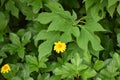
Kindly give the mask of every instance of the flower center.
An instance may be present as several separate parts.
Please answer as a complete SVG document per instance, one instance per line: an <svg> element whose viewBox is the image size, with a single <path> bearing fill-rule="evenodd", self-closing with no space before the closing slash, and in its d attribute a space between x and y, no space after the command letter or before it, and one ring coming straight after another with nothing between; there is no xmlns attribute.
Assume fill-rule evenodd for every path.
<svg viewBox="0 0 120 80"><path fill-rule="evenodd" d="M59 43L58 48L62 48L62 45L60 44Z"/></svg>
<svg viewBox="0 0 120 80"><path fill-rule="evenodd" d="M4 70L7 70L9 68L6 66L4 66Z"/></svg>

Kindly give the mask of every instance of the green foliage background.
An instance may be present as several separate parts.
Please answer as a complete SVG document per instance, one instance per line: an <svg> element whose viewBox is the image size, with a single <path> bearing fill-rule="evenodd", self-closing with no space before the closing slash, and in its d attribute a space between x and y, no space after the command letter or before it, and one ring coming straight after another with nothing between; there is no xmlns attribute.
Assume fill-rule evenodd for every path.
<svg viewBox="0 0 120 80"><path fill-rule="evenodd" d="M0 0L0 65L1 67L6 63L10 64L11 70L9 73L4 74L0 73L0 80L120 80L120 0ZM58 41L66 42L67 49L64 53L58 54L53 50L54 43Z"/></svg>

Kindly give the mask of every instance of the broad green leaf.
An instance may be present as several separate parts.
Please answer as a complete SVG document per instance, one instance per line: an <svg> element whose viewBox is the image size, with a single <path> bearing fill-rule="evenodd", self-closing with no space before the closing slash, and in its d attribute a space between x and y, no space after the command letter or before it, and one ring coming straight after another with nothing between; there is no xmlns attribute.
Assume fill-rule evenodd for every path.
<svg viewBox="0 0 120 80"><path fill-rule="evenodd" d="M47 6L51 11L56 12L60 11L61 12L65 10L63 9L62 5L57 2L53 2L55 1L52 2L52 1L44 5Z"/></svg>
<svg viewBox="0 0 120 80"><path fill-rule="evenodd" d="M77 75L81 75L79 73L83 71L81 70L85 70L87 67L88 66L82 63L82 59L80 57L78 53L75 53L74 57L71 59L71 63L66 63L63 65L61 66L63 67L57 68L54 70L55 75L61 75L61 78L73 77Z"/></svg>
<svg viewBox="0 0 120 80"><path fill-rule="evenodd" d="M49 26L48 29L48 31L64 31L64 32L68 30L66 29L71 29L72 27L72 23L68 21L61 17L59 17L54 20L53 21Z"/></svg>
<svg viewBox="0 0 120 80"><path fill-rule="evenodd" d="M107 8L107 10L109 13L112 18L116 7L116 5L112 5L111 7Z"/></svg>
<svg viewBox="0 0 120 80"><path fill-rule="evenodd" d="M8 51L11 55L14 54L16 54L14 53L18 51L16 51L19 47L13 44L9 44L4 46L4 51Z"/></svg>
<svg viewBox="0 0 120 80"><path fill-rule="evenodd" d="M94 0L95 1L91 0L84 0L85 2L85 7L87 11L96 1Z"/></svg>
<svg viewBox="0 0 120 80"><path fill-rule="evenodd" d="M61 80L60 77L61 76L52 75L54 76L50 77L50 80Z"/></svg>
<svg viewBox="0 0 120 80"><path fill-rule="evenodd" d="M120 16L120 2L117 8L117 12L119 13Z"/></svg>
<svg viewBox="0 0 120 80"><path fill-rule="evenodd" d="M35 80L31 77L29 77L24 80Z"/></svg>
<svg viewBox="0 0 120 80"><path fill-rule="evenodd" d="M70 34L69 32L67 33L68 32L64 33L60 36L60 41L67 43L67 42L71 42L72 40L71 32ZM66 37L67 35L67 39Z"/></svg>
<svg viewBox="0 0 120 80"><path fill-rule="evenodd" d="M19 17L18 14L19 16L19 11L17 7L15 6L15 2L11 0L9 0L6 5L6 10L11 11L11 14L16 17L18 18Z"/></svg>
<svg viewBox="0 0 120 80"><path fill-rule="evenodd" d="M40 61L41 58L51 54L53 43L49 42L51 41L46 41L44 42L43 43L39 45L38 51L39 53L39 57L38 57Z"/></svg>
<svg viewBox="0 0 120 80"><path fill-rule="evenodd" d="M26 33L25 29L19 29L19 31L17 31L17 35L21 37Z"/></svg>
<svg viewBox="0 0 120 80"><path fill-rule="evenodd" d="M51 37L52 36L53 37L59 37L60 36L58 32L52 32L51 30L51 32L44 30L42 30L35 36L34 41L35 45L37 46L39 40L52 40ZM57 39L58 38L56 38L56 39Z"/></svg>
<svg viewBox="0 0 120 80"><path fill-rule="evenodd" d="M96 22L104 18L105 16L105 12L103 8L102 8L100 3L96 3L96 6L95 4L92 8L91 6L90 12L92 17ZM89 14L89 10L88 13ZM103 7L104 7L104 6L103 5ZM89 16L90 15L88 15L88 16Z"/></svg>
<svg viewBox="0 0 120 80"><path fill-rule="evenodd" d="M73 27L72 29L72 33L77 39L80 35L80 31L78 27Z"/></svg>
<svg viewBox="0 0 120 80"><path fill-rule="evenodd" d="M45 62L48 60L46 56L45 56L41 58L39 58L39 63L38 67L41 68L46 68L47 66Z"/></svg>
<svg viewBox="0 0 120 80"><path fill-rule="evenodd" d="M108 0L108 8L114 5L115 5L118 0Z"/></svg>
<svg viewBox="0 0 120 80"><path fill-rule="evenodd" d="M30 72L36 71L37 73L39 69L38 66L31 64L28 65L29 67Z"/></svg>
<svg viewBox="0 0 120 80"><path fill-rule="evenodd" d="M68 63L65 64L61 66L63 67L59 68L56 68L54 71L55 75L61 75L61 78L72 77L76 75L75 71L72 69L74 68L72 64Z"/></svg>
<svg viewBox="0 0 120 80"><path fill-rule="evenodd" d="M27 55L26 58L26 62L28 62L29 63L37 66L38 65L38 61L36 57L35 56Z"/></svg>
<svg viewBox="0 0 120 80"><path fill-rule="evenodd" d="M104 62L99 60L97 60L94 65L95 70L97 70L97 71L104 67Z"/></svg>
<svg viewBox="0 0 120 80"><path fill-rule="evenodd" d="M73 19L76 20L77 18L77 13L76 15L75 11L73 11L72 14Z"/></svg>
<svg viewBox="0 0 120 80"><path fill-rule="evenodd" d="M8 23L8 19L9 20L7 16L7 15L2 12L0 12L0 31L3 31L6 27ZM0 32L0 34L1 34L1 33Z"/></svg>
<svg viewBox="0 0 120 80"><path fill-rule="evenodd" d="M20 0L14 0L14 1L19 9L22 13L22 14L26 16L26 20L34 20L34 19L36 15L33 13L32 8L33 7L29 7L26 3L26 2L23 1L22 3ZM29 0L25 0L27 1Z"/></svg>
<svg viewBox="0 0 120 80"><path fill-rule="evenodd" d="M28 43L30 42L31 36L31 32L26 32L22 37L21 39L22 43L23 47L24 46Z"/></svg>
<svg viewBox="0 0 120 80"><path fill-rule="evenodd" d="M18 56L23 59L25 54L25 48L23 47L19 47L17 50Z"/></svg>
<svg viewBox="0 0 120 80"><path fill-rule="evenodd" d="M93 77L97 74L96 71L90 68L88 68L88 69L81 74L81 75L83 79L83 80L87 80L89 78Z"/></svg>
<svg viewBox="0 0 120 80"><path fill-rule="evenodd" d="M42 0L34 0L32 3L33 8L33 12L35 13L39 13L37 12L41 9L39 8L42 8Z"/></svg>
<svg viewBox="0 0 120 80"><path fill-rule="evenodd" d="M117 66L120 70L120 55L119 57L118 53L114 53L113 56L113 60L116 65L116 68Z"/></svg>
<svg viewBox="0 0 120 80"><path fill-rule="evenodd" d="M54 18L55 20L57 16L53 13L42 12L42 14L41 12L35 20L38 21L43 24L47 24L50 23Z"/></svg>
<svg viewBox="0 0 120 80"><path fill-rule="evenodd" d="M10 33L10 39L13 45L14 44L18 46L20 46L21 45L20 40L20 38L14 33Z"/></svg>
<svg viewBox="0 0 120 80"><path fill-rule="evenodd" d="M71 59L71 63L74 65L76 65L76 67L79 67L82 62L82 58L81 60L80 57L78 53L76 53L75 52L74 57L75 58Z"/></svg>
<svg viewBox="0 0 120 80"><path fill-rule="evenodd" d="M37 80L49 80L50 78L50 74L49 73L45 73L41 75L41 74L38 75Z"/></svg>
<svg viewBox="0 0 120 80"><path fill-rule="evenodd" d="M88 42L90 41L94 50L98 50L98 51L103 49L100 43L100 40L98 36L94 34L94 32L101 31L105 31L100 24L93 21L92 23L92 19L91 21L86 23L86 24L81 26L81 30L82 28L79 38L78 37L77 42L80 48L84 50L88 50Z"/></svg>
<svg viewBox="0 0 120 80"><path fill-rule="evenodd" d="M11 79L12 80L22 80L20 77L16 76Z"/></svg>

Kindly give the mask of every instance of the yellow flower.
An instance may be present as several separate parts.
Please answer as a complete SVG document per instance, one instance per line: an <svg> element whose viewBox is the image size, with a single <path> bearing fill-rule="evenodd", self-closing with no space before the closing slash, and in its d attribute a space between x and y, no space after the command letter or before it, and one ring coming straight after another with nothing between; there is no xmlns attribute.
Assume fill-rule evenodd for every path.
<svg viewBox="0 0 120 80"><path fill-rule="evenodd" d="M60 41L56 42L55 41L54 49L57 53L64 52L66 49L66 44Z"/></svg>
<svg viewBox="0 0 120 80"><path fill-rule="evenodd" d="M3 65L1 69L1 73L7 73L11 70L9 65L8 64L4 64L6 65Z"/></svg>

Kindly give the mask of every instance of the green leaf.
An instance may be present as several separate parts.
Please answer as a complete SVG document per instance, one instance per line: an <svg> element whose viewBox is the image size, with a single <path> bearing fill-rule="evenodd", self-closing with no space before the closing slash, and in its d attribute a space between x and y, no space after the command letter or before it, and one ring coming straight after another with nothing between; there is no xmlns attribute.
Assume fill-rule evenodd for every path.
<svg viewBox="0 0 120 80"><path fill-rule="evenodd" d="M81 75L79 73L83 71L81 70L84 70L88 67L86 65L82 63L82 59L80 57L78 53L75 53L74 57L71 59L71 63L66 63L63 65L61 66L63 67L57 68L54 70L55 75L61 75L61 78L74 77L72 76Z"/></svg>
<svg viewBox="0 0 120 80"><path fill-rule="evenodd" d="M15 6L15 2L11 0L9 0L6 5L6 10L11 11L11 14L16 17L18 18L19 17L18 14L19 16L19 11L17 7Z"/></svg>
<svg viewBox="0 0 120 80"><path fill-rule="evenodd" d="M73 27L72 32L72 33L77 39L80 35L80 31L78 27Z"/></svg>
<svg viewBox="0 0 120 80"><path fill-rule="evenodd" d="M102 19L105 17L105 15L106 14L104 10L102 7L104 7L105 6L100 4L100 3L96 3L96 5L94 5L93 7L91 7L90 11L88 11L88 14L89 14L89 12L90 12L93 19L97 22L98 21ZM103 3L102 4L103 4ZM88 15L89 16L89 15Z"/></svg>
<svg viewBox="0 0 120 80"><path fill-rule="evenodd" d="M51 11L55 12L59 12L60 11L61 12L65 10L63 9L62 5L57 2L53 2L55 1L51 2L53 1L50 2L44 5L47 6Z"/></svg>
<svg viewBox="0 0 120 80"><path fill-rule="evenodd" d="M112 18L116 7L116 5L112 5L111 7L107 8L107 10L109 13Z"/></svg>
<svg viewBox="0 0 120 80"><path fill-rule="evenodd" d="M108 0L108 8L116 4L118 0Z"/></svg>
<svg viewBox="0 0 120 80"><path fill-rule="evenodd" d="M21 39L22 43L23 47L24 46L28 43L30 42L31 36L31 32L26 32L22 37Z"/></svg>
<svg viewBox="0 0 120 80"><path fill-rule="evenodd" d="M43 57L44 57L51 54L53 43L50 42L50 41L47 41L43 42L41 45L40 43L38 51L39 53L39 60Z"/></svg>
<svg viewBox="0 0 120 80"><path fill-rule="evenodd" d="M30 72L34 72L34 71L38 72L39 68L38 66L31 64L28 65L29 67Z"/></svg>
<svg viewBox="0 0 120 80"><path fill-rule="evenodd" d="M96 1L90 0L89 0L84 0L85 2L85 7L87 11Z"/></svg>
<svg viewBox="0 0 120 80"><path fill-rule="evenodd" d="M72 16L74 21L75 20L77 19L77 15L73 9Z"/></svg>
<svg viewBox="0 0 120 80"><path fill-rule="evenodd" d="M61 76L52 75L54 76L50 77L50 80L61 80L60 77Z"/></svg>
<svg viewBox="0 0 120 80"><path fill-rule="evenodd" d="M96 71L90 68L88 68L88 69L81 74L81 75L83 79L83 80L87 80L87 79L95 76L96 75Z"/></svg>
<svg viewBox="0 0 120 80"><path fill-rule="evenodd" d="M38 61L36 57L35 56L27 55L26 56L26 62L28 62L29 63L37 66L38 65Z"/></svg>
<svg viewBox="0 0 120 80"><path fill-rule="evenodd" d="M11 79L12 80L22 80L20 77L16 76Z"/></svg>
<svg viewBox="0 0 120 80"><path fill-rule="evenodd" d="M34 20L34 19L36 15L33 13L32 8L33 7L29 7L28 4L25 4L27 3L23 1L23 2L19 0L14 0L14 1L19 9L22 13L22 14L26 16L26 20ZM27 0L27 1L28 1L29 0Z"/></svg>
<svg viewBox="0 0 120 80"><path fill-rule="evenodd" d="M60 37L60 41L67 43L67 42L71 42L72 40L72 38L71 33L67 32L69 33L63 33ZM67 35L67 39L66 37Z"/></svg>
<svg viewBox="0 0 120 80"><path fill-rule="evenodd" d="M119 48L120 46L120 33L118 33L117 36L117 41Z"/></svg>
<svg viewBox="0 0 120 80"><path fill-rule="evenodd" d="M38 75L37 80L49 80L50 78L50 74L49 73L45 73L41 75L41 74Z"/></svg>
<svg viewBox="0 0 120 80"><path fill-rule="evenodd" d="M23 47L19 47L17 50L18 56L23 59L25 54L25 48Z"/></svg>
<svg viewBox="0 0 120 80"><path fill-rule="evenodd" d="M34 0L32 3L33 8L33 12L36 13L38 13L40 9L41 7L42 9L42 0Z"/></svg>
<svg viewBox="0 0 120 80"><path fill-rule="evenodd" d="M20 46L21 45L20 40L20 38L14 33L10 33L10 39L13 45L14 44L18 46Z"/></svg>
<svg viewBox="0 0 120 80"><path fill-rule="evenodd" d="M94 65L95 70L99 71L100 69L104 67L104 62L99 60L97 60Z"/></svg>
<svg viewBox="0 0 120 80"><path fill-rule="evenodd" d="M91 21L86 23L85 25L81 25L81 30L82 28L79 38L78 37L77 42L80 48L86 51L87 49L88 51L88 42L90 41L92 45L93 49L97 51L98 49L98 51L103 49L100 43L100 40L98 36L94 34L94 32L101 31L105 31L100 24L93 21L93 23L91 19Z"/></svg>
<svg viewBox="0 0 120 80"><path fill-rule="evenodd" d="M8 23L8 19L9 20L7 16L7 15L2 12L0 12L0 31L3 31L6 27ZM1 33L0 32L0 34L1 34Z"/></svg>
<svg viewBox="0 0 120 80"><path fill-rule="evenodd" d="M120 2L117 8L117 12L119 13L120 16Z"/></svg>
<svg viewBox="0 0 120 80"><path fill-rule="evenodd" d="M42 14L41 12L35 20L38 21L43 24L47 24L51 22L52 20L56 18L56 15L53 13L42 12Z"/></svg>
<svg viewBox="0 0 120 80"><path fill-rule="evenodd" d="M116 65L116 68L117 66L120 70L120 61L119 63L120 59L120 55L119 57L118 53L114 53L113 56L113 60Z"/></svg>
<svg viewBox="0 0 120 80"><path fill-rule="evenodd" d="M60 36L58 32L51 32L53 31L50 32L46 30L42 30L35 36L34 41L35 45L37 46L39 40L52 40L51 37L51 36L55 38L56 37L59 37ZM57 39L58 38L56 38L56 39ZM54 41L53 40L53 42L54 42Z"/></svg>

